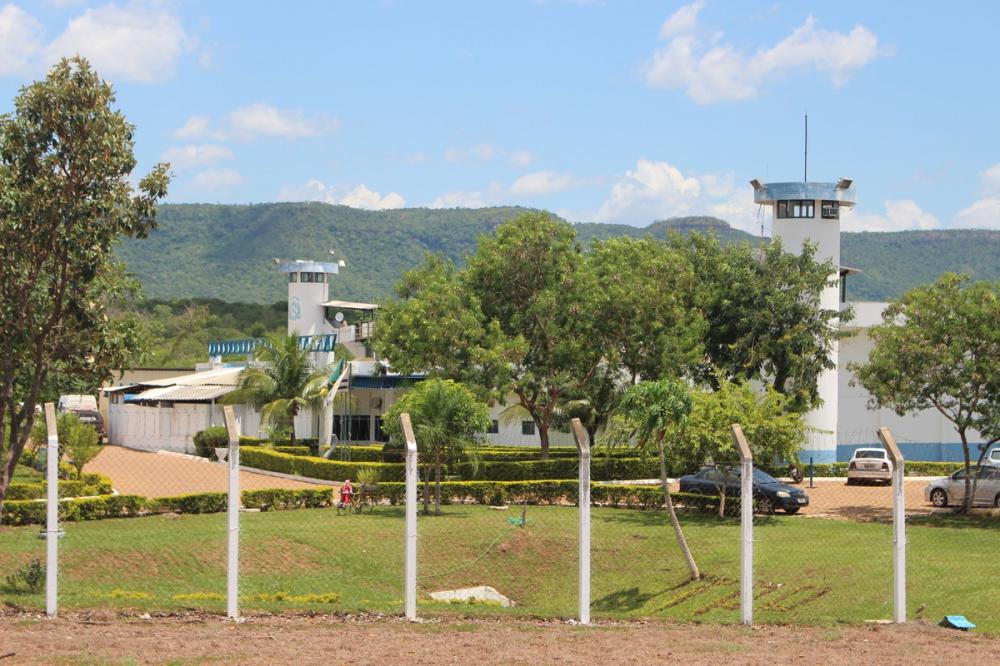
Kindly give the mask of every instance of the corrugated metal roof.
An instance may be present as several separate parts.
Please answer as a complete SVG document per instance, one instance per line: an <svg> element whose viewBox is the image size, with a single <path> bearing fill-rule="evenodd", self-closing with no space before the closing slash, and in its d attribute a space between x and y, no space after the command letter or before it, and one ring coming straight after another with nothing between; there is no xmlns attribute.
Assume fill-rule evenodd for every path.
<svg viewBox="0 0 1000 666"><path fill-rule="evenodd" d="M142 381L136 385L142 386L157 387L180 386L203 386L207 385L218 386L228 386L235 387L238 383L238 377L243 368L226 367L213 370L192 373L163 379Z"/></svg>
<svg viewBox="0 0 1000 666"><path fill-rule="evenodd" d="M343 301L339 300L333 300L323 303L324 306L337 308L359 310L375 310L379 308L379 305L370 303Z"/></svg>
<svg viewBox="0 0 1000 666"><path fill-rule="evenodd" d="M202 386L178 386L154 388L128 398L129 402L163 401L178 402L193 402L214 400L233 391L235 387L231 386L220 386L204 385Z"/></svg>

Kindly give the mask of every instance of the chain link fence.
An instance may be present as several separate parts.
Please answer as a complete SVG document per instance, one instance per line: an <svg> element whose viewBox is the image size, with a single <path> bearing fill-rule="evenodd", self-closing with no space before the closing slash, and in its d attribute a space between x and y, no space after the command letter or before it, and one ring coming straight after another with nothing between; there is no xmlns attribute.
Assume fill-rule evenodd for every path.
<svg viewBox="0 0 1000 666"><path fill-rule="evenodd" d="M671 515L655 465L598 454L587 468L597 479L590 484L589 549L581 549L580 480L572 477L581 464L574 450L560 450L540 468L555 470L565 478L516 481L453 479L416 485L415 593L416 615L478 614L587 619L665 618L686 621L736 623L744 619L742 558L752 549L752 617L755 622L816 624L891 620L895 617L894 558L906 554L906 617L936 620L951 614L966 615L986 631L1000 632L989 585L999 525L985 498L971 516L954 512L965 480L917 473L938 469L913 463L900 487L906 506L906 542L900 542L893 528L894 488L881 473L828 465L822 477L806 466L802 480L756 468L753 474L752 542L743 539L741 464L737 461L669 460ZM59 608L126 608L148 611L226 611L230 567L227 450L217 452L218 460L105 446L79 475L64 467L59 485L58 598ZM344 482L266 469L249 447L239 479L238 606L241 612L300 610L402 614L406 606L406 494L402 471L369 463L394 480L377 480L369 469L346 490ZM0 526L0 598L10 606L45 608L46 510L44 474L21 465ZM521 451L496 450L499 470L525 469ZM285 453L299 472L316 468L316 458ZM433 472L421 464L419 477L430 480ZM989 489L989 470L978 480ZM610 478L624 468L630 478Z"/></svg>

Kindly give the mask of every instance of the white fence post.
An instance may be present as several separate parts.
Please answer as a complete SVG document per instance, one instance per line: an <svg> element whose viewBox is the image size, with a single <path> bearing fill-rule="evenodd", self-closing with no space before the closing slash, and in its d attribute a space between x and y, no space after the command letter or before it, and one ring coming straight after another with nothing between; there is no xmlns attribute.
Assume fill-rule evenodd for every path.
<svg viewBox="0 0 1000 666"><path fill-rule="evenodd" d="M893 465L892 481L893 493L894 589L894 623L906 623L906 541L905 522L904 459L888 427L880 427L877 432L879 438L883 444Z"/></svg>
<svg viewBox="0 0 1000 666"><path fill-rule="evenodd" d="M239 542L241 498L239 470L239 430L233 406L227 405L223 409L228 438L228 488L227 499L228 519L227 568L227 616L234 620L239 618L238 593L239 567Z"/></svg>
<svg viewBox="0 0 1000 666"><path fill-rule="evenodd" d="M406 445L405 462L405 551L404 602L405 618L412 621L416 620L416 579L417 557L417 447L409 414L402 413L400 419Z"/></svg>
<svg viewBox="0 0 1000 666"><path fill-rule="evenodd" d="M60 453L59 449L56 414L53 403L45 403L45 416L47 428L47 448L46 452L47 474L47 497L46 542L47 549L46 560L46 613L48 617L55 617L57 613L58 583L58 539L59 535L58 514L58 490Z"/></svg>
<svg viewBox="0 0 1000 666"><path fill-rule="evenodd" d="M740 424L731 424L732 437L740 456L741 468L741 581L741 623L750 626L753 619L753 515L754 508L753 487L753 467L752 456Z"/></svg>
<svg viewBox="0 0 1000 666"><path fill-rule="evenodd" d="M590 624L591 544L591 495L590 480L591 454L588 436L579 419L573 417L571 424L579 455L579 487L578 496L579 532L578 613L579 622L585 625Z"/></svg>

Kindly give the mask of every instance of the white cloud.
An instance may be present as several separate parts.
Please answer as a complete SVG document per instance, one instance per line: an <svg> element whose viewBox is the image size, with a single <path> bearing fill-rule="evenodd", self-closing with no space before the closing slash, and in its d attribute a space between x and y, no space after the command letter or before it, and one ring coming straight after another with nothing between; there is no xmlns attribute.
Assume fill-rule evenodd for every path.
<svg viewBox="0 0 1000 666"><path fill-rule="evenodd" d="M429 208L481 208L485 206L482 193L474 191L455 191L442 194L426 206Z"/></svg>
<svg viewBox="0 0 1000 666"><path fill-rule="evenodd" d="M982 182L983 192L985 196L1000 195L1000 162L979 174Z"/></svg>
<svg viewBox="0 0 1000 666"><path fill-rule="evenodd" d="M717 36L706 46L697 35L697 15L705 3L700 0L675 12L661 27L661 35L670 41L654 53L645 70L645 79L650 86L668 89L684 89L688 96L700 104L757 98L761 88L793 70L813 69L827 75L835 86L841 87L860 69L878 57L888 55L890 50L879 44L878 37L866 27L857 24L847 33L818 29L814 17L810 16L788 36L772 46L758 49L752 56L739 52L732 45L716 42Z"/></svg>
<svg viewBox="0 0 1000 666"><path fill-rule="evenodd" d="M857 232L864 231L894 231L934 229L940 227L940 223L936 216L921 209L915 201L908 199L903 200L887 200L884 204L884 213L844 213L842 208L842 230Z"/></svg>
<svg viewBox="0 0 1000 666"><path fill-rule="evenodd" d="M0 8L0 75L23 75L31 72L35 58L41 50L44 33L43 27L36 19L16 5L8 4Z"/></svg>
<svg viewBox="0 0 1000 666"><path fill-rule="evenodd" d="M372 210L401 208L405 206L405 199L396 192L391 192L383 196L378 192L372 190L364 184L360 184L352 189L348 190L338 186L328 185L317 179L311 179L302 186L283 188L279 194L279 200L288 201L318 201L334 205L343 205L355 208L368 209Z"/></svg>
<svg viewBox="0 0 1000 666"><path fill-rule="evenodd" d="M174 137L180 139L197 139L204 138L218 141L227 139L226 133L211 128L209 116L191 116L184 125L174 131Z"/></svg>
<svg viewBox="0 0 1000 666"><path fill-rule="evenodd" d="M699 180L692 176L686 176L676 167L665 162L647 160L640 158L635 169L626 172L625 176L613 185L609 197L602 205L595 216L597 221L630 221L634 223L642 223L671 216L687 214L693 202L701 196L702 186Z"/></svg>
<svg viewBox="0 0 1000 666"><path fill-rule="evenodd" d="M534 156L530 151L524 150L519 150L510 154L509 159L510 164L517 167L528 167L534 160Z"/></svg>
<svg viewBox="0 0 1000 666"><path fill-rule="evenodd" d="M45 48L45 60L51 64L61 57L79 54L87 58L100 74L109 78L146 83L161 82L172 78L179 57L192 50L195 42L185 31L179 18L156 5L131 4L125 7L109 4L85 10L83 14L71 20L62 34Z"/></svg>
<svg viewBox="0 0 1000 666"><path fill-rule="evenodd" d="M1000 229L1000 197L994 196L989 196L978 200L969 206L959 211L955 216L952 222L952 227L992 229Z"/></svg>
<svg viewBox="0 0 1000 666"><path fill-rule="evenodd" d="M522 176L513 183L510 189L511 194L531 196L544 195L567 190L577 186L579 181L571 175L559 173L552 171L541 171Z"/></svg>
<svg viewBox="0 0 1000 666"><path fill-rule="evenodd" d="M705 5L705 0L697 0L697 1L682 7L669 17L661 26L659 34L661 38L668 39L677 35L691 32L695 27L698 15Z"/></svg>
<svg viewBox="0 0 1000 666"><path fill-rule="evenodd" d="M337 121L314 118L306 118L300 110L282 110L263 102L240 107L230 113L229 119L235 130L245 137L250 138L258 135L277 136L288 138L300 138L317 136L336 129Z"/></svg>
<svg viewBox="0 0 1000 666"><path fill-rule="evenodd" d="M193 182L198 189L209 191L222 190L228 189L242 183L243 179L241 175L233 169L212 169L200 172L194 177Z"/></svg>
<svg viewBox="0 0 1000 666"><path fill-rule="evenodd" d="M170 163L173 168L182 170L197 166L203 166L213 164L220 160L232 159L233 155L228 147L216 144L189 144L189 145L169 147L163 154L161 160Z"/></svg>
<svg viewBox="0 0 1000 666"><path fill-rule="evenodd" d="M1000 229L1000 162L979 173L982 186L982 197L957 213L952 221L952 227Z"/></svg>

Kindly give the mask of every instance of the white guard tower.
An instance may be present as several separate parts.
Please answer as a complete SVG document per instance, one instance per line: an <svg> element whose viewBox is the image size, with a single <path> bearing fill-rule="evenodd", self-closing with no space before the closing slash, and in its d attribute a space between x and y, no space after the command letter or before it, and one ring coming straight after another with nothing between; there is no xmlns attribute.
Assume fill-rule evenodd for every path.
<svg viewBox="0 0 1000 666"><path fill-rule="evenodd" d="M840 266L840 208L855 205L855 193L852 179L841 179L835 183L800 182L762 183L753 179L755 203L770 206L772 210L772 236L782 240L784 251L800 254L806 240L817 246L816 257L818 261L830 260L836 268ZM806 421L810 429L804 449L800 454L806 462L811 456L816 463L831 463L836 461L838 422L838 344L835 340L830 354L835 369L825 371L818 377L818 391L823 404L806 415ZM833 274L835 282L821 292L820 305L823 309L839 310L841 301L839 275Z"/></svg>
<svg viewBox="0 0 1000 666"><path fill-rule="evenodd" d="M339 274L339 264L330 262L318 262L305 260L279 261L279 271L287 276L288 286L288 333L303 336L331 335L336 332L332 326L325 318L324 304L328 299L328 288L329 276ZM333 407L331 403L322 410L318 424L321 444L329 446L333 420ZM320 368L334 362L334 354L332 346L327 350L313 352L313 363L315 367ZM299 419L309 418L309 415L299 415ZM311 429L303 423L307 430Z"/></svg>

